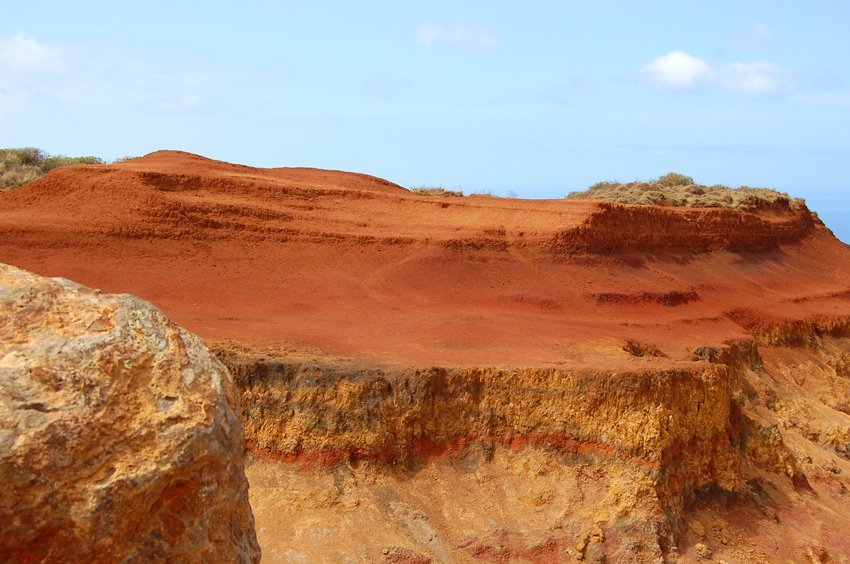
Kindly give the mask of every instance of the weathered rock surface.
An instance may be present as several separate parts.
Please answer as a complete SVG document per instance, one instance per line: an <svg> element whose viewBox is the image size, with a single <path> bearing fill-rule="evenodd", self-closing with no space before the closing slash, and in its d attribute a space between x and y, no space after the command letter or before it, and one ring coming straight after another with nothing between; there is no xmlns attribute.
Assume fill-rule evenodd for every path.
<svg viewBox="0 0 850 564"><path fill-rule="evenodd" d="M0 264L0 474L4 481L0 504L0 561L151 562L252 562L260 559L243 465L243 439L236 390L227 369L209 353L203 341L172 323L155 306L129 295L107 295L62 279L49 279Z"/></svg>

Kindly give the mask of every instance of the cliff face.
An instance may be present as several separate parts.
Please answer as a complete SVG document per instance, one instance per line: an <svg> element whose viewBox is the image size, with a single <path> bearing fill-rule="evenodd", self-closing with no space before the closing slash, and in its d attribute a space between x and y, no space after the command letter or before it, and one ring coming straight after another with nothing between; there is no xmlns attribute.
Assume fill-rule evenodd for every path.
<svg viewBox="0 0 850 564"><path fill-rule="evenodd" d="M850 536L825 534L822 523L850 527L850 519L835 519L833 514L844 502L849 461L847 397L850 391L843 369L850 343L846 335L821 331L804 350L776 348L746 340L694 353L708 360L672 367L666 359L654 359L625 370L551 369L463 369L379 370L251 353L229 347L216 351L235 376L242 394L248 447L259 456L248 470L260 483L255 506L266 508L263 492L291 490L306 520L344 510L350 535L364 514L389 512L388 525L399 529L394 540L370 537L349 550L373 555L384 549L424 559L494 559L527 558L533 561L610 558L619 561L643 561L693 553L697 544L729 558L771 561L790 551L802 559L810 551L839 557L850 551ZM792 523L801 530L768 547L751 526L780 529ZM274 528L261 541L296 547L305 554L331 556L302 537L300 542L284 542ZM334 476L333 487L319 479L304 487L296 482L305 473ZM785 380L804 365L808 373L792 391ZM493 505L507 504L515 515L491 515ZM294 475L272 473L275 464L294 465ZM414 529L426 522L433 535L423 539ZM476 514L477 526L454 515ZM381 494L385 487L396 493L390 502ZM303 534L296 524L284 529L296 536ZM527 524L517 516L524 513L537 516Z"/></svg>
<svg viewBox="0 0 850 564"><path fill-rule="evenodd" d="M564 535L552 530L532 531L532 537L546 533L541 546L520 548L528 539L517 540L519 553L496 551L506 559L528 549L538 559L584 555L583 546L598 532L595 544L621 535L641 546L610 544L596 550L619 560L659 558L676 545L676 531L687 502L699 489L714 486L735 492L745 490L740 432L733 428L730 374L724 365L696 365L685 368L645 367L628 371L541 369L424 369L398 373L282 361L246 361L245 357L220 353L236 376L246 410L246 436L251 449L272 460L330 468L368 463L396 476L408 476L413 480L430 461L451 460L472 472L524 460L544 465L546 471L569 476L577 490L591 486L581 473L605 471L607 484L620 492L615 496L604 495L605 487L595 494L603 497L588 516L548 515L549 527L567 523L580 529ZM457 539L445 528L440 533L444 556L484 556L498 544L499 532L489 525L469 531L469 538ZM556 502L553 485L542 486L520 465L490 479L494 484L521 480L533 502L527 511L536 512L535 504L570 511ZM428 543L414 543L415 552L430 558L442 558ZM522 527L511 529L503 522L504 534L528 536ZM480 487L467 485L466 495L475 496Z"/></svg>
<svg viewBox="0 0 850 564"><path fill-rule="evenodd" d="M76 561L96 562L117 561L256 562L260 557L243 466L243 438L237 392L227 371L198 338L173 325L151 305L131 296L108 296L62 279L46 279L0 264L0 445L0 471L5 481L5 492L0 498L0 560L13 562Z"/></svg>
<svg viewBox="0 0 850 564"><path fill-rule="evenodd" d="M850 553L845 505L850 472L848 355L850 351L850 252L806 208L776 203L745 212L726 209L681 209L566 200L536 201L481 197L438 198L416 195L376 177L311 169L254 169L177 153L162 152L114 166L61 169L13 193L0 193L0 260L153 300L176 320L216 343L215 351L235 376L243 410L252 501L259 524L259 540L269 558L405 562L452 561L676 560L777 561L785 558L839 560Z"/></svg>
<svg viewBox="0 0 850 564"><path fill-rule="evenodd" d="M677 490L702 488L701 477L710 475L732 490L739 485L728 436L737 432L731 428L731 377L726 366L695 364L685 367L645 366L624 371L577 369L453 369L435 368L396 372L298 362L259 362L221 352L237 379L245 407L247 439L254 449L287 461L314 460L324 463L367 459L403 465L427 456L478 442L484 446L538 444L568 453L585 453L621 459L644 469L655 481L670 480L684 464L697 467L683 484L672 484ZM676 467L665 465L675 457Z"/></svg>
<svg viewBox="0 0 850 564"><path fill-rule="evenodd" d="M652 206L636 206L604 202L599 204L599 209L580 227L559 233L552 239L552 250L558 253L590 252L595 253L638 253L674 251L703 252L720 250L745 251L762 251L798 241L810 232L818 222L805 207L796 209L787 204L767 207L760 213L744 213L730 209L697 209L667 208Z"/></svg>

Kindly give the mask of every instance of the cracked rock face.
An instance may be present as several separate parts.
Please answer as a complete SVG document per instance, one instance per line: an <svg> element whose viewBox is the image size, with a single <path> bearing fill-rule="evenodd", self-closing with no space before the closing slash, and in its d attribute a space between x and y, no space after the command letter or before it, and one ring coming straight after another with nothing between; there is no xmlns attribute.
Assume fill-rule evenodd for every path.
<svg viewBox="0 0 850 564"><path fill-rule="evenodd" d="M229 561L256 562L260 558L243 466L243 441L237 395L230 375L199 338L174 325L153 305L128 295L107 295L63 279L48 279L5 265L0 265L0 475L5 480L0 505L0 561Z"/></svg>

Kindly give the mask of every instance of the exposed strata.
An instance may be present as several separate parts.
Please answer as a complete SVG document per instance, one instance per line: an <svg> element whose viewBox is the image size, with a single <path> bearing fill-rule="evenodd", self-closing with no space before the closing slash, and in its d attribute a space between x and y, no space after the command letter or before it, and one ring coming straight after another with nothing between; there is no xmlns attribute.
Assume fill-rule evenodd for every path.
<svg viewBox="0 0 850 564"><path fill-rule="evenodd" d="M735 250L763 250L799 240L821 223L804 207L778 203L750 212L721 208L667 208L594 201L557 200L541 201L488 198L443 199L417 195L384 180L364 175L312 169L255 169L211 161L191 155L165 152L111 166L76 167L53 172L28 186L26 191L4 194L8 211L37 202L44 216L34 225L15 225L15 213L7 213L6 232L37 237L69 223L89 235L134 239L166 239L229 240L237 234L255 241L408 245L426 242L454 251L528 249L549 251L554 254L587 253ZM380 210L392 207L399 217L381 217ZM97 199L88 202L77 199L98 190ZM81 217L62 217L71 206ZM117 208L104 215L101 207L114 204ZM316 222L317 211L324 214L320 223ZM421 221L404 221L418 216ZM344 200L345 207L333 205ZM469 215L477 216L471 225Z"/></svg>
<svg viewBox="0 0 850 564"><path fill-rule="evenodd" d="M237 392L227 371L199 339L169 322L159 310L135 297L107 295L62 279L48 279L0 264L0 473L4 480L4 493L0 498L0 560L11 562L139 562L162 561L207 562L257 562L260 557L243 466L243 438Z"/></svg>
<svg viewBox="0 0 850 564"><path fill-rule="evenodd" d="M246 438L254 454L247 469L266 558L405 562L600 559L634 561L712 558L736 561L846 557L850 524L842 509L848 485L848 340L850 252L804 206L768 205L747 210L643 207L592 201L529 201L495 198L430 198L366 175L308 169L255 169L162 151L121 165L60 170L0 200L0 258L50 274L62 274L111 290L129 291L153 300L178 321L219 344L216 351L236 375L245 414Z"/></svg>
<svg viewBox="0 0 850 564"><path fill-rule="evenodd" d="M821 330L804 350L757 346L753 339L729 343L726 347L694 350L694 356L705 360L671 368L668 360L656 358L629 369L598 371L575 369L431 369L400 371L362 368L223 347L216 352L233 371L242 394L249 448L260 457L251 463L262 493L275 483L303 512L305 521L342 511L350 531L366 515L378 513L396 533L395 542L379 537L353 544L336 536L337 544L323 549L294 541L282 543L295 552L337 558L345 550L367 555L401 547L421 559L549 560L610 558L616 561L641 561L693 554L699 542L720 557L770 562L789 553L805 559L809 550L840 560L850 549L849 518L835 515L845 501L850 461L849 386L843 371L850 347L850 335ZM767 547L750 529L756 524L780 530L786 521L801 530ZM785 381L805 364L809 380L821 382L815 393L802 382L791 390ZM494 502L511 505L512 518L487 519ZM279 547L281 531L273 528L260 538ZM261 492L254 502L274 520ZM536 515L533 526L518 518L523 511ZM277 474L274 460L295 467ZM823 530L818 520L830 521L839 532ZM297 525L280 526L302 540ZM297 484L307 474L328 476L310 478L308 487Z"/></svg>

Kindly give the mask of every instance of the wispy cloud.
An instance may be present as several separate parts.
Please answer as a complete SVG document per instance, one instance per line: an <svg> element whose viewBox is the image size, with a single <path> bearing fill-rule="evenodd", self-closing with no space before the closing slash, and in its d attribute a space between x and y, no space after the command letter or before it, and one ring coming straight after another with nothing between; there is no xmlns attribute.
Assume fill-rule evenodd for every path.
<svg viewBox="0 0 850 564"><path fill-rule="evenodd" d="M203 113L215 105L208 96L201 96L205 92L216 91L226 80L216 71L178 60L162 62L136 58L117 51L103 50L87 50L71 45L58 46L45 44L24 34L0 37L0 117L17 112L33 111L37 108L56 112L60 108L74 108L79 111L95 108L152 115L186 115Z"/></svg>
<svg viewBox="0 0 850 564"><path fill-rule="evenodd" d="M498 36L492 31L479 27L467 25L444 26L427 23L420 26L416 33L416 40L425 47L431 47L441 43L447 43L456 47L473 48L493 48L500 42Z"/></svg>
<svg viewBox="0 0 850 564"><path fill-rule="evenodd" d="M0 69L7 72L24 73L56 72L63 69L64 65L61 50L47 46L24 34L20 33L12 36L0 37Z"/></svg>
<svg viewBox="0 0 850 564"><path fill-rule="evenodd" d="M54 100L54 94L41 86L46 82L50 82L64 75L65 63L61 49L50 47L24 34L19 33L11 36L0 36L0 113L16 108L24 108L35 104Z"/></svg>
<svg viewBox="0 0 850 564"><path fill-rule="evenodd" d="M796 78L792 73L774 64L766 62L735 62L721 68L718 74L721 86L732 91L753 95L767 95L790 91L794 86Z"/></svg>
<svg viewBox="0 0 850 564"><path fill-rule="evenodd" d="M756 49L767 49L775 46L778 40L777 36L773 30L766 24L762 22L756 22L749 27L746 31L736 36L732 37L732 42L736 44L745 46Z"/></svg>
<svg viewBox="0 0 850 564"><path fill-rule="evenodd" d="M796 95L791 98L792 101L809 105L836 108L850 108L850 91L845 90L843 91L819 92L809 92Z"/></svg>
<svg viewBox="0 0 850 564"><path fill-rule="evenodd" d="M760 61L750 62L735 62L716 67L704 60L683 51L675 51L658 57L640 69L638 75L641 83L647 86L660 89L684 91L703 89L721 90L749 95L775 95L793 90L799 81L795 74L772 63Z"/></svg>
<svg viewBox="0 0 850 564"><path fill-rule="evenodd" d="M577 74L569 77L565 82L554 85L546 92L545 98L550 102L558 104L567 104L572 102L578 97L592 93L598 89L598 84L593 79L586 75Z"/></svg>

